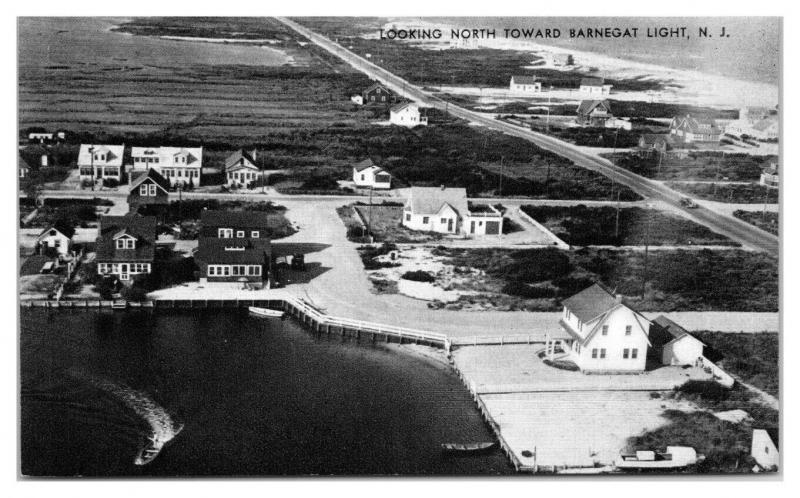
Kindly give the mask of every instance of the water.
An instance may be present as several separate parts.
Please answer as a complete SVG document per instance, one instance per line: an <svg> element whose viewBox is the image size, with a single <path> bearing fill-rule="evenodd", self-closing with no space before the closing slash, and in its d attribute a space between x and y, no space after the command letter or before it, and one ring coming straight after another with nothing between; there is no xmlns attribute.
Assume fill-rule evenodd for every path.
<svg viewBox="0 0 800 498"><path fill-rule="evenodd" d="M21 309L21 442L23 475L140 476L362 474L505 474L513 471L501 452L463 458L444 457L438 447L443 442L484 441L492 438L460 381L445 365L383 345L360 344L350 339L313 335L293 322L255 318L242 311L99 312ZM149 464L136 465L138 459L156 454Z"/></svg>

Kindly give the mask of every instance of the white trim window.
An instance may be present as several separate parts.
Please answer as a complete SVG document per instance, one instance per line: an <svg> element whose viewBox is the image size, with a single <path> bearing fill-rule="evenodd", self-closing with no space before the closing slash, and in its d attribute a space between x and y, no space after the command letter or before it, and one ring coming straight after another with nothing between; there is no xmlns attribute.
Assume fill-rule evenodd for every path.
<svg viewBox="0 0 800 498"><path fill-rule="evenodd" d="M149 187L149 196L154 197L157 195L157 186L154 184L150 184Z"/></svg>
<svg viewBox="0 0 800 498"><path fill-rule="evenodd" d="M135 239L126 237L124 238L117 239L116 244L116 249L135 249Z"/></svg>
<svg viewBox="0 0 800 498"><path fill-rule="evenodd" d="M233 229L229 228L219 228L218 231L218 238L233 238Z"/></svg>
<svg viewBox="0 0 800 498"><path fill-rule="evenodd" d="M236 235L237 238L244 238L245 236L245 231L243 230L237 230Z"/></svg>
<svg viewBox="0 0 800 498"><path fill-rule="evenodd" d="M148 185L144 184L141 184L139 188L139 195L142 196L148 196Z"/></svg>
<svg viewBox="0 0 800 498"><path fill-rule="evenodd" d="M255 230L251 231L251 238L260 238L260 233L258 230Z"/></svg>

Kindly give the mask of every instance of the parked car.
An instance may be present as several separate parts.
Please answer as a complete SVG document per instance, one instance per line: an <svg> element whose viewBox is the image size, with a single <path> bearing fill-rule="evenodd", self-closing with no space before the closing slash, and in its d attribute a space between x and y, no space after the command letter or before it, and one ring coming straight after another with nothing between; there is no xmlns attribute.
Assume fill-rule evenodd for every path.
<svg viewBox="0 0 800 498"><path fill-rule="evenodd" d="M686 207L684 208L694 209L699 207L697 203L695 203L692 199L685 197L683 198L682 198L680 202L681 206Z"/></svg>

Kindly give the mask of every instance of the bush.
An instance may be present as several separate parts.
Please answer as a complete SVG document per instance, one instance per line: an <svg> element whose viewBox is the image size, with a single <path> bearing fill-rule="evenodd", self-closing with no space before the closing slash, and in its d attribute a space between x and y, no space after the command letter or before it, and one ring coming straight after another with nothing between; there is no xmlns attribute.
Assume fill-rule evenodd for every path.
<svg viewBox="0 0 800 498"><path fill-rule="evenodd" d="M98 293L102 299L112 299L113 294L116 290L116 286L112 278L108 277L100 277L97 281L94 287L94 291Z"/></svg>
<svg viewBox="0 0 800 498"><path fill-rule="evenodd" d="M426 282L431 283L435 281L435 277L428 272L420 270L411 271L404 273L401 277L402 279L419 282Z"/></svg>
<svg viewBox="0 0 800 498"><path fill-rule="evenodd" d="M520 297L528 299L533 299L552 298L556 296L556 290L548 286L535 286L527 284L523 282L513 281L503 285L501 292L506 294Z"/></svg>
<svg viewBox="0 0 800 498"><path fill-rule="evenodd" d="M124 286L121 291L121 294L124 299L128 301L140 302L146 300L148 291L140 286L134 285L129 286L131 287Z"/></svg>
<svg viewBox="0 0 800 498"><path fill-rule="evenodd" d="M119 181L115 179L111 178L104 178L103 181L103 186L109 188L115 188L119 186Z"/></svg>

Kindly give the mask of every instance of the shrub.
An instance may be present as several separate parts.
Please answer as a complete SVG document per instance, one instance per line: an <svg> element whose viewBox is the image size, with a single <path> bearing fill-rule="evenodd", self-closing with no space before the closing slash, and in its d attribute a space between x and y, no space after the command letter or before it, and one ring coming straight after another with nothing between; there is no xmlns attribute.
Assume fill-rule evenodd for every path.
<svg viewBox="0 0 800 498"><path fill-rule="evenodd" d="M530 285L523 282L513 281L503 285L501 292L510 295L522 297L528 299L551 298L556 296L556 290L551 287Z"/></svg>
<svg viewBox="0 0 800 498"><path fill-rule="evenodd" d="M431 283L435 281L435 277L428 272L420 270L411 271L404 273L401 277L402 279L419 282L426 282Z"/></svg>
<svg viewBox="0 0 800 498"><path fill-rule="evenodd" d="M119 181L115 179L111 178L104 178L103 181L103 186L109 188L115 188L119 186Z"/></svg>
<svg viewBox="0 0 800 498"><path fill-rule="evenodd" d="M121 293L122 297L128 301L132 301L137 302L145 301L147 296L147 290L139 286L135 285L130 285L132 286L122 288Z"/></svg>
<svg viewBox="0 0 800 498"><path fill-rule="evenodd" d="M100 277L96 282L94 287L94 291L98 293L102 299L112 299L113 294L116 290L116 286L112 278L108 277Z"/></svg>

